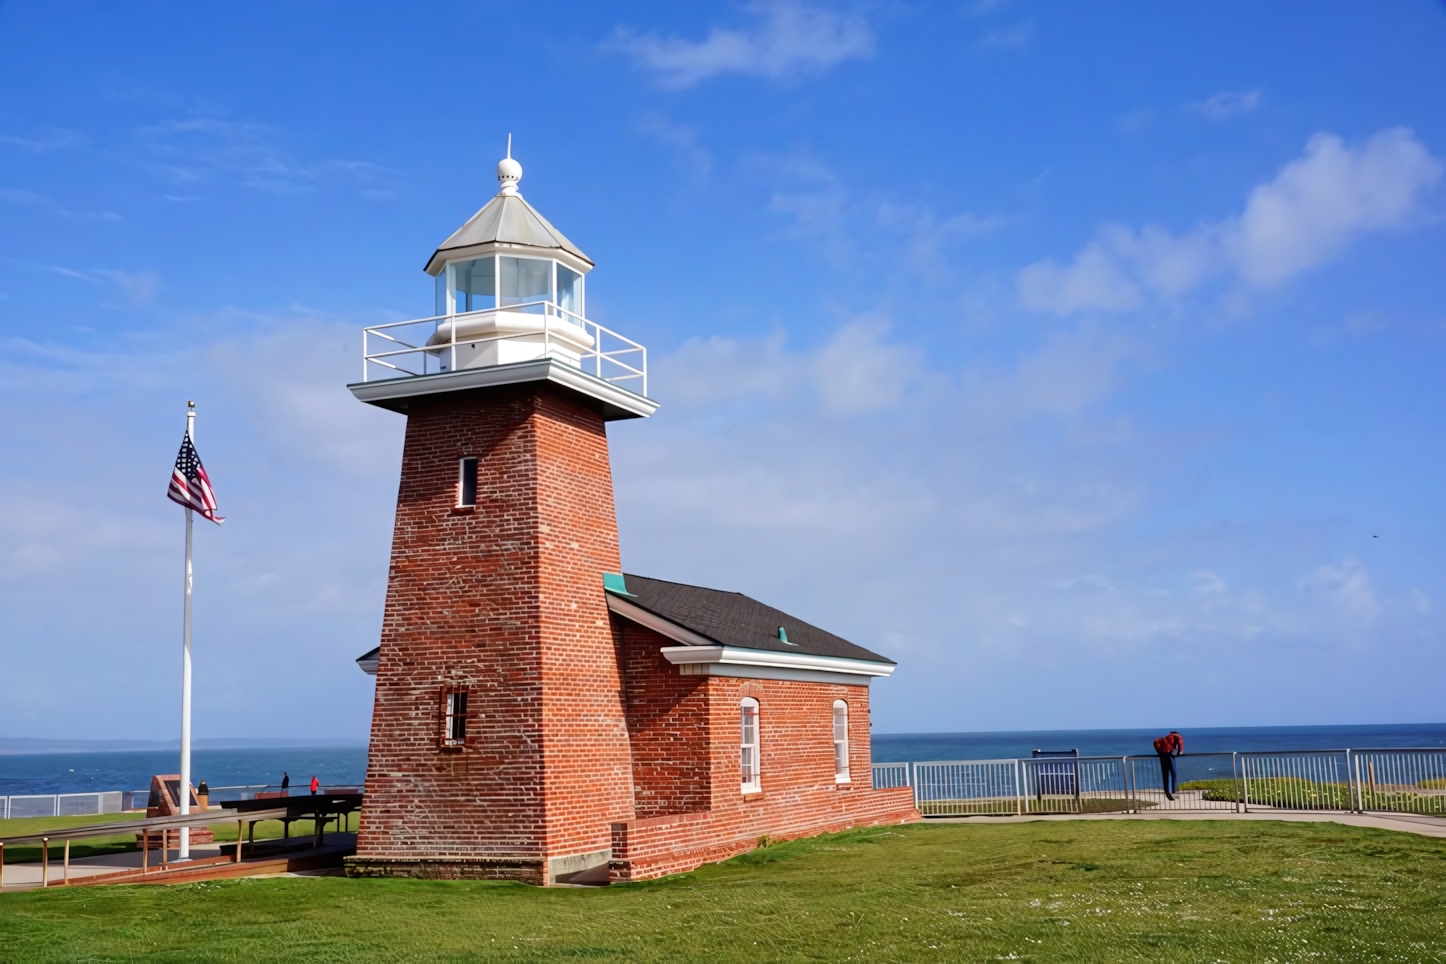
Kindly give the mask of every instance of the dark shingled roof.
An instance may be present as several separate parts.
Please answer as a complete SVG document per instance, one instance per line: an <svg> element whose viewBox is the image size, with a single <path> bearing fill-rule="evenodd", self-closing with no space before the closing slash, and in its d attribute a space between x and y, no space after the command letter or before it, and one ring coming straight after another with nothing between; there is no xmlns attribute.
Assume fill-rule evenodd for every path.
<svg viewBox="0 0 1446 964"><path fill-rule="evenodd" d="M620 597L660 617L726 646L800 654L849 658L889 664L893 661L740 593L723 591L625 574L626 587L631 596ZM779 626L785 627L789 643L782 642L778 637Z"/></svg>

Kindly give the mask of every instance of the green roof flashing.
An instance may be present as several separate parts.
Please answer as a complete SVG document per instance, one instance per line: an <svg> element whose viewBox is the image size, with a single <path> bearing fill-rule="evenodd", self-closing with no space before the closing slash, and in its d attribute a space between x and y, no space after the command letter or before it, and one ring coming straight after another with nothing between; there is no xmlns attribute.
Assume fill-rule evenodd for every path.
<svg viewBox="0 0 1446 964"><path fill-rule="evenodd" d="M618 595L631 597L633 594L629 592L626 587L624 574L619 573L603 573L603 583L605 591Z"/></svg>

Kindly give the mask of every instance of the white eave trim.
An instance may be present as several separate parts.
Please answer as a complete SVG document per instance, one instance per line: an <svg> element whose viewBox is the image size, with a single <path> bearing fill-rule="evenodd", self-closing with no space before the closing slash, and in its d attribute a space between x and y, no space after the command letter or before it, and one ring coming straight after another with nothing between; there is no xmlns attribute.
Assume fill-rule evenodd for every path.
<svg viewBox="0 0 1446 964"><path fill-rule="evenodd" d="M393 378L351 384L346 386L359 401L391 407L385 403L431 394L539 381L549 381L603 402L606 419L648 417L656 411L659 403L551 358L530 361L465 369L454 372Z"/></svg>
<svg viewBox="0 0 1446 964"><path fill-rule="evenodd" d="M886 677L893 674L895 664L841 657L788 653L728 646L716 644L705 646L689 645L663 648L661 652L669 662L679 666L710 665L744 668L761 668L821 672L869 677Z"/></svg>
<svg viewBox="0 0 1446 964"><path fill-rule="evenodd" d="M687 647L720 647L717 641L682 627L612 593L606 593L608 607L610 611L640 625L652 630Z"/></svg>

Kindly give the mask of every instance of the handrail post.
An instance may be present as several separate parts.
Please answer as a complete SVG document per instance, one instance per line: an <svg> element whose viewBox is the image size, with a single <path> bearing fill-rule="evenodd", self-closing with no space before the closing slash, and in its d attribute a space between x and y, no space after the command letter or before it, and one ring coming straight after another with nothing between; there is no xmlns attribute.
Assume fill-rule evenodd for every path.
<svg viewBox="0 0 1446 964"><path fill-rule="evenodd" d="M71 842L71 838L66 838L64 847L63 868L63 883L68 886L69 882L70 852Z"/></svg>
<svg viewBox="0 0 1446 964"><path fill-rule="evenodd" d="M48 887L48 849L49 837L42 837L42 887Z"/></svg>
<svg viewBox="0 0 1446 964"><path fill-rule="evenodd" d="M1248 784L1248 755L1240 753L1242 798L1241 808L1240 812L1245 813L1249 813Z"/></svg>
<svg viewBox="0 0 1446 964"><path fill-rule="evenodd" d="M1238 765L1238 751L1231 751L1232 765L1232 794L1235 813L1241 813L1241 799L1239 794L1234 792L1235 788L1240 786L1241 782L1238 773L1239 769Z"/></svg>
<svg viewBox="0 0 1446 964"><path fill-rule="evenodd" d="M1126 808L1127 812L1134 813L1133 802L1133 796L1131 790L1128 756L1121 756L1122 772L1122 781L1124 788Z"/></svg>
<svg viewBox="0 0 1446 964"><path fill-rule="evenodd" d="M143 872L143 876L148 873L149 843L150 833L148 828L144 828L142 834Z"/></svg>
<svg viewBox="0 0 1446 964"><path fill-rule="evenodd" d="M4 845L3 841L0 841L0 888L3 888L4 864Z"/></svg>
<svg viewBox="0 0 1446 964"><path fill-rule="evenodd" d="M243 820L237 820L237 839L235 851L233 857L233 863L241 863L243 839Z"/></svg>
<svg viewBox="0 0 1446 964"><path fill-rule="evenodd" d="M1022 770L1021 761L1017 758L1014 762L1015 776L1016 802L1016 815L1023 815L1024 811L1023 796Z"/></svg>

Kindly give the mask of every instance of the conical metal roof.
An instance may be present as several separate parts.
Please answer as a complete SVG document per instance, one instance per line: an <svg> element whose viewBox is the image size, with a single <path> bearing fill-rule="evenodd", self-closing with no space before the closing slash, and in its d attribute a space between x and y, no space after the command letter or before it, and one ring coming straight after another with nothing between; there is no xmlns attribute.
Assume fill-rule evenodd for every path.
<svg viewBox="0 0 1446 964"><path fill-rule="evenodd" d="M429 273L446 260L449 251L497 242L546 249L560 249L592 266L594 262L552 225L514 189L510 194L505 188L441 244L429 261L426 269Z"/></svg>

